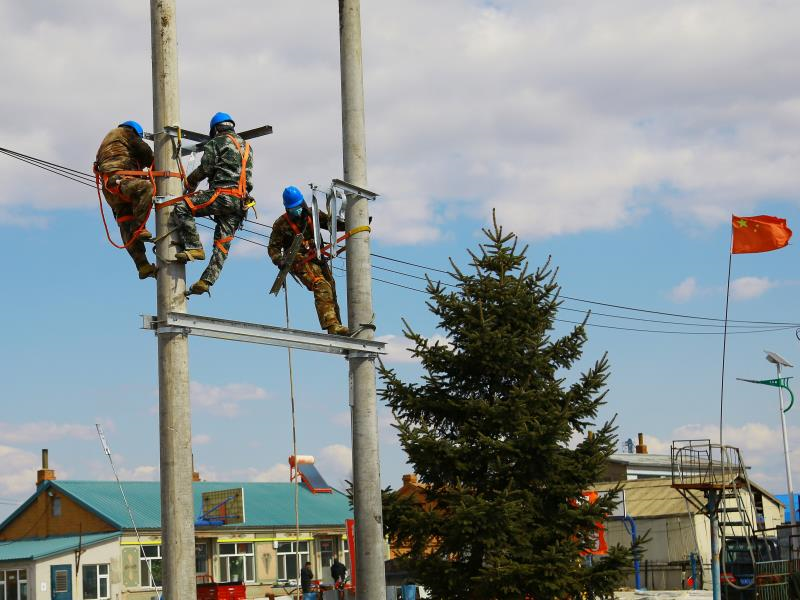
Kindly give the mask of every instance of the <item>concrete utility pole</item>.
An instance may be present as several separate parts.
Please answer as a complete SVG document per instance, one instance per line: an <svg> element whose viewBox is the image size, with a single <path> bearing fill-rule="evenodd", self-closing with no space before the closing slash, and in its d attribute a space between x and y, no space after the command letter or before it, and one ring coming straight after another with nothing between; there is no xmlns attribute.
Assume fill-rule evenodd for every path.
<svg viewBox="0 0 800 600"><path fill-rule="evenodd" d="M350 356L349 369L351 401L354 501L356 540L357 598L368 600L385 598L385 565L379 457L375 366L372 358ZM360 0L339 0L343 152L344 180L359 187L367 188L366 153L360 12ZM351 328L373 321L370 252L370 237L367 231L348 238L346 256L347 278L348 321ZM364 197L349 196L346 212L346 226L349 230L369 224L368 202ZM359 337L373 339L373 331L366 328Z"/></svg>
<svg viewBox="0 0 800 600"><path fill-rule="evenodd" d="M160 462L163 576L163 597L169 600L184 600L196 597L194 562L194 526L192 484L192 461L188 358L188 336L178 333L159 333L158 337ZM150 0L151 26L155 170L178 171L175 149L172 139L164 133L164 126L180 124L175 0ZM175 248L171 243L174 233L158 244L157 310L159 322L165 322L168 312L186 312L185 283L185 266L174 262ZM182 194L181 181L176 178L160 178L157 182L158 196L171 198ZM172 206L156 211L156 230L159 237L167 233Z"/></svg>

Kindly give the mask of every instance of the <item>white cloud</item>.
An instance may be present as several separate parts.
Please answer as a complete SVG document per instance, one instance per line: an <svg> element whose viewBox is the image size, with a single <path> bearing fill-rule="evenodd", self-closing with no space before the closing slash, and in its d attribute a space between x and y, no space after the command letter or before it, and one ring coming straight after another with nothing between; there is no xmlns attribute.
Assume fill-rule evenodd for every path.
<svg viewBox="0 0 800 600"><path fill-rule="evenodd" d="M669 292L669 296L673 302L684 303L694 298L698 292L698 286L695 277L687 277Z"/></svg>
<svg viewBox="0 0 800 600"><path fill-rule="evenodd" d="M211 435L205 434L196 434L192 436L192 440L193 444L198 445L205 445L211 443L212 439Z"/></svg>
<svg viewBox="0 0 800 600"><path fill-rule="evenodd" d="M283 463L276 463L264 470L253 469L253 468L247 470L247 478L249 481L264 482L285 482L289 481L289 469L288 462Z"/></svg>
<svg viewBox="0 0 800 600"><path fill-rule="evenodd" d="M768 10L753 0L737 0L589 3L567 0L480 2L476 0L407 0L399 12L390 3L372 3L361 8L363 19L369 185L383 195L375 205L374 236L388 243L423 243L446 238L453 221L468 216L485 221L491 207L522 236L542 237L622 227L663 206L681 221L720 225L735 211L747 212L766 196L797 201L800 178L794 158L800 146L800 87L792 58L800 53L800 41L792 25L800 20L800 6L788 0L775 0ZM244 60L237 46L217 48L209 58L202 33L216 26L210 0L199 0L178 10L183 125L201 131L215 107L224 107L246 128L270 120L276 134L253 142L256 156L255 193L268 218L279 211L280 190L288 183L325 182L341 173L336 3L308 10L300 3L226 5L227 17L251 43ZM0 66L0 78L27 93L0 97L3 113L16 115L0 125L2 145L87 171L100 138L115 122L136 117L148 126L150 103L149 20L145 3L106 3L101 10L87 0L75 0L68 11L54 7L42 12L35 3L6 2L0 8L0 52L7 58ZM0 177L8 183L0 197L0 221L43 219L38 210L93 207L94 191L0 156ZM247 94L234 99L223 89L208 88L205 73L224 70L232 80L247 80ZM90 122L73 117L86 112L86 97L94 98ZM306 94L273 94L274 89L308 89ZM233 256L261 253L242 244ZM306 41L299 49L292 34L303 29Z"/></svg>
<svg viewBox="0 0 800 600"><path fill-rule="evenodd" d="M760 297L770 289L778 285L778 283L766 277L758 277L748 276L735 279L731 283L731 295L733 299L742 300L748 300Z"/></svg>
<svg viewBox="0 0 800 600"><path fill-rule="evenodd" d="M30 452L10 446L0 445L0 496L6 497L21 497L26 496L34 491L36 482L36 472L39 467L37 456Z"/></svg>
<svg viewBox="0 0 800 600"><path fill-rule="evenodd" d="M403 336L399 336L392 334L378 336L375 340L386 343L385 349L386 353L382 358L383 362L406 363L414 363L417 359L413 358L409 349L412 343Z"/></svg>
<svg viewBox="0 0 800 600"><path fill-rule="evenodd" d="M778 461L782 462L782 435L779 428L773 428L758 422L753 422L738 426L723 426L723 442L739 448L747 465L761 469L767 466L778 467ZM673 431L673 439L711 439L713 444L719 442L719 430L718 425L708 424L690 424L678 428ZM800 433L800 429L793 428L788 435L796 436ZM800 463L796 468L800 469Z"/></svg>
<svg viewBox="0 0 800 600"><path fill-rule="evenodd" d="M157 481L159 478L159 467L154 465L141 465L131 468L126 468L124 467L117 469L121 480L136 481Z"/></svg>
<svg viewBox="0 0 800 600"><path fill-rule="evenodd" d="M315 462L319 471L329 484L343 491L345 486L345 481L352 481L352 451L350 447L340 444L334 444L324 447L320 450Z"/></svg>
<svg viewBox="0 0 800 600"><path fill-rule="evenodd" d="M234 417L239 415L241 411L241 403L254 400L265 400L269 397L267 392L262 388L252 384L240 383L233 383L222 386L208 385L193 380L190 384L190 397L195 406L204 408L213 414L226 417Z"/></svg>
<svg viewBox="0 0 800 600"><path fill-rule="evenodd" d="M377 337L377 341L381 341L386 343L386 354L382 358L384 362L391 363L418 363L419 359L413 357L411 350L409 350L414 344L404 336L400 335L389 334ZM430 347L437 343L444 345L449 345L449 341L445 336L439 335L433 335L428 338Z"/></svg>
<svg viewBox="0 0 800 600"><path fill-rule="evenodd" d="M773 427L761 422L751 422L736 426L726 425L723 429L723 443L739 448L745 463L750 469L748 474L751 479L775 493L785 493L786 483L781 429L777 426ZM651 434L645 434L645 443L650 454L670 454L671 440L700 440L709 439L713 445L719 442L719 430L717 424L688 424L675 428L671 433L670 440L663 440ZM790 425L788 432L793 477L797 480L800 475L800 427Z"/></svg>
<svg viewBox="0 0 800 600"><path fill-rule="evenodd" d="M97 433L94 426L65 423L58 423L42 421L41 422L17 423L0 422L0 442L7 443L37 443L66 438L72 439L85 440L97 439Z"/></svg>

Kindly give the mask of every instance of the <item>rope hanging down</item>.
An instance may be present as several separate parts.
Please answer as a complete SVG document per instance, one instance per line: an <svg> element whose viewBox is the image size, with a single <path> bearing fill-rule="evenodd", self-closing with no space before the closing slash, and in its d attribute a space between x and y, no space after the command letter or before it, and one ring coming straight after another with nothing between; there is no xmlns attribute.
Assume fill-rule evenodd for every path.
<svg viewBox="0 0 800 600"><path fill-rule="evenodd" d="M126 170L120 170L106 173L98 171L95 164L93 170L101 216L107 238L111 245L119 249L127 249L138 239L145 228L153 207L152 199L156 196L157 188L155 181L155 177L175 177L184 179L181 166L181 172L159 171L153 170L153 164L150 169L144 171ZM146 215L139 226L133 233L128 241L121 246L112 240L106 220L101 192L101 188L116 196L125 202L132 203L131 199L121 192L120 185L125 178L134 178L149 179L152 187L151 201ZM135 219L132 215L126 215L116 219L118 225ZM115 183L108 183L111 178L118 178Z"/></svg>
<svg viewBox="0 0 800 600"><path fill-rule="evenodd" d="M292 355L292 351L291 347L287 347L290 390L291 418L292 436L292 455L297 461L296 409L294 387ZM301 573L300 560L300 536L299 513L299 484L300 480L299 476L295 476L294 481L294 502L295 524L295 547L296 575L299 582ZM284 284L285 314L286 324L286 328L290 329L290 324L288 294L288 287ZM302 592L299 586L297 598L300 599Z"/></svg>

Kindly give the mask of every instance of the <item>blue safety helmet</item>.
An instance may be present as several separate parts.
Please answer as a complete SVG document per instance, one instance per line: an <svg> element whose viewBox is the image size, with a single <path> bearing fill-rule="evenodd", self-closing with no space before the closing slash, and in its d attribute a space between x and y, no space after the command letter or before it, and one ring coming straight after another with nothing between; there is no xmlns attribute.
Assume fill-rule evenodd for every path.
<svg viewBox="0 0 800 600"><path fill-rule="evenodd" d="M301 206L305 200L302 193L296 186L289 186L284 189L282 196L284 207L288 210Z"/></svg>
<svg viewBox="0 0 800 600"><path fill-rule="evenodd" d="M137 122L132 120L128 120L118 125L120 127L129 127L135 130L137 134L140 138L143 137L143 129L141 125Z"/></svg>
<svg viewBox="0 0 800 600"><path fill-rule="evenodd" d="M226 122L231 122L231 124L235 126L235 123L233 119L228 113L222 112L218 112L210 119L210 126L209 126L211 134L213 134L214 128L221 123Z"/></svg>

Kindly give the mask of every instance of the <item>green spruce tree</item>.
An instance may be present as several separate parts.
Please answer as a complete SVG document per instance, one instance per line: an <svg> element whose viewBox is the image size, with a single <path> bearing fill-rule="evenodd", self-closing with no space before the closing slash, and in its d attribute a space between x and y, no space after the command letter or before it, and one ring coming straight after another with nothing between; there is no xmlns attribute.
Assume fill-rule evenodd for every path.
<svg viewBox="0 0 800 600"><path fill-rule="evenodd" d="M614 492L589 505L581 495L597 481L617 441L613 423L602 423L592 435L587 435L604 400L608 366L605 355L570 384L570 369L579 358L587 338L583 323L562 338L551 336L560 303L555 275L548 263L532 272L527 272L526 248L519 250L516 235L504 233L495 220L493 228L483 230L488 240L472 258L470 274L453 266L454 289L428 281L429 305L448 343L433 342L414 332L407 323L405 333L425 372L420 383L403 382L393 370L381 366L380 374L385 386L380 393L395 414L401 444L424 489L425 504L387 489L384 497L386 530L393 544L405 548L403 562L436 599L525 599L575 598L588 591L603 597L619 584L621 568L630 565L630 550L617 547L589 568L580 553L591 545L595 526L616 504Z"/></svg>

